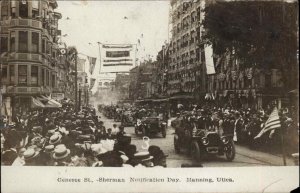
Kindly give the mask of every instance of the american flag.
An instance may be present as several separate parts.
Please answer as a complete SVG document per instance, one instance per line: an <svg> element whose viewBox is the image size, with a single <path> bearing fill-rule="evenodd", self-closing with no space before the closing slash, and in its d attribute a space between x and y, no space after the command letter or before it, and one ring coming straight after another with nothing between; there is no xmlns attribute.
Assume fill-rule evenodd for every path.
<svg viewBox="0 0 300 193"><path fill-rule="evenodd" d="M275 107L271 114L270 115L263 128L260 132L254 139L260 138L262 135L269 131L273 132L276 129L281 127L281 125L278 112L277 108Z"/></svg>

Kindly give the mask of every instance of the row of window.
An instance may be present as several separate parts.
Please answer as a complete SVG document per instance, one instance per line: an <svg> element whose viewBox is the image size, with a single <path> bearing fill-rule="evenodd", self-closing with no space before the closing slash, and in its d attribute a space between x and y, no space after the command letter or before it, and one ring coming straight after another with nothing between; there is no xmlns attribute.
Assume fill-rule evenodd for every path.
<svg viewBox="0 0 300 193"><path fill-rule="evenodd" d="M29 16L29 7L28 0L25 0L19 1L19 4L16 0L12 0L10 1L3 1L1 5L1 18L5 19L9 16L9 12L12 18L16 18L17 16L17 3L18 5L19 11L18 15L22 18L28 18ZM33 0L32 3L32 17L34 18L38 16L39 14L39 1L37 0Z"/></svg>
<svg viewBox="0 0 300 193"><path fill-rule="evenodd" d="M17 73L18 81L18 85L21 86L28 86L28 75L30 75L30 81L29 85L34 86L38 86L40 82L42 86L50 86L55 87L55 84L56 78L54 74L51 75L51 71L44 69L41 70L41 78L39 81L39 70L38 66L31 65L31 72L28 72L28 70L27 65L18 65L18 75ZM9 69L7 65L2 67L2 71L1 78L3 82L7 82L14 83L15 81L15 65L9 65Z"/></svg>
<svg viewBox="0 0 300 193"><path fill-rule="evenodd" d="M29 42L29 38L28 34L30 33L29 31L12 31L11 30L9 39L8 41L8 37L1 37L0 42L1 48L1 52L6 52L10 51L11 52L15 52L17 51L16 44L16 37L18 37L18 52L25 53L29 53L27 52L34 53L40 53L40 48L39 50L40 44L40 33L36 32L31 32L31 37L31 42ZM51 44L51 42L46 40L47 39L43 39L42 42L42 53L52 54L52 57L56 57L56 51ZM10 50L8 49L8 45L10 45Z"/></svg>
<svg viewBox="0 0 300 193"><path fill-rule="evenodd" d="M8 46L10 43L10 52L15 52L16 50L16 35L18 32L18 51L21 52L27 53L28 52L35 53L39 53L39 44L40 34L37 32L31 32L31 39L30 46L31 44L31 49L29 50L28 34L29 32L27 31L11 31L10 34L10 41L8 41L8 37L1 37L0 43L1 45L1 52L8 52Z"/></svg>

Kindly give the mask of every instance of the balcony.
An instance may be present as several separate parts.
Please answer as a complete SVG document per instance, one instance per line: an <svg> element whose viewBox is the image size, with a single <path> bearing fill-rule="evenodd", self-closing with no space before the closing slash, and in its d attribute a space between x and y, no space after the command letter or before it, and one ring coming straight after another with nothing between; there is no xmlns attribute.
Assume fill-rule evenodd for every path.
<svg viewBox="0 0 300 193"><path fill-rule="evenodd" d="M8 61L23 60L28 61L32 61L42 63L42 58L41 54L31 53L11 53L10 55L9 53Z"/></svg>
<svg viewBox="0 0 300 193"><path fill-rule="evenodd" d="M29 87L13 86L8 86L6 90L6 93L9 94L30 94L28 95L39 94L50 93L51 91L51 89L46 87L33 87L27 86Z"/></svg>
<svg viewBox="0 0 300 193"><path fill-rule="evenodd" d="M10 20L0 21L1 26L6 27L28 27L41 29L42 27L42 22L37 20L31 19L24 19L14 18L16 19L12 19L9 21Z"/></svg>

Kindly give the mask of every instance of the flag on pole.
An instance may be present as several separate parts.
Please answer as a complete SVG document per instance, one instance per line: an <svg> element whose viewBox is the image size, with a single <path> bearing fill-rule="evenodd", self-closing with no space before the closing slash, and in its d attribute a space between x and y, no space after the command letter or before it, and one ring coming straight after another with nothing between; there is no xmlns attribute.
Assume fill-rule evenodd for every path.
<svg viewBox="0 0 300 193"><path fill-rule="evenodd" d="M89 62L89 70L90 74L94 74L93 73L95 66L96 62L96 58L88 56L87 55Z"/></svg>
<svg viewBox="0 0 300 193"><path fill-rule="evenodd" d="M265 125L258 135L253 139L255 139L259 138L264 134L269 131L274 132L274 130L281 127L281 125L278 112L277 108L275 106L274 110L273 110L265 124Z"/></svg>

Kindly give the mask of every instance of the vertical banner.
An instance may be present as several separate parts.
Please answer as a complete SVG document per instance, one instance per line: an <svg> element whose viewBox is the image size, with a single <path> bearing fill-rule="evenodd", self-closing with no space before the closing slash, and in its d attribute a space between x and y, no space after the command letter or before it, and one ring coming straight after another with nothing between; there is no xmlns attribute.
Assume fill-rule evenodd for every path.
<svg viewBox="0 0 300 193"><path fill-rule="evenodd" d="M211 45L206 45L205 48L205 56L206 70L208 75L213 74L215 74L215 68L213 58L213 49Z"/></svg>

